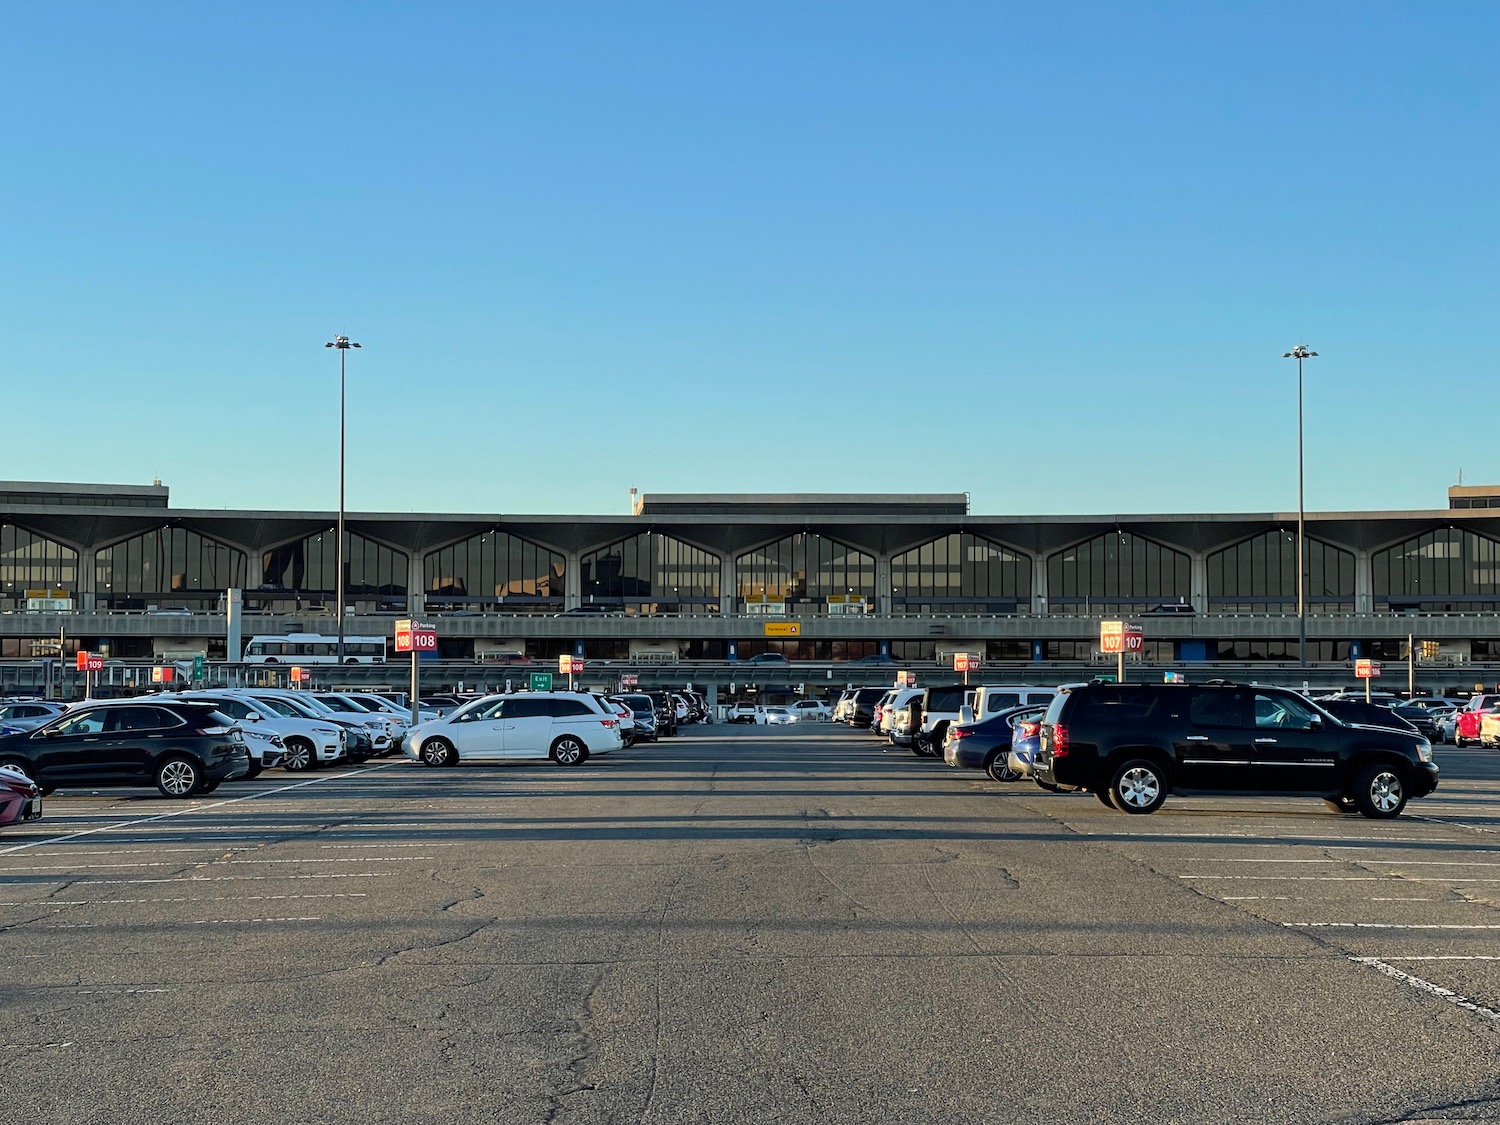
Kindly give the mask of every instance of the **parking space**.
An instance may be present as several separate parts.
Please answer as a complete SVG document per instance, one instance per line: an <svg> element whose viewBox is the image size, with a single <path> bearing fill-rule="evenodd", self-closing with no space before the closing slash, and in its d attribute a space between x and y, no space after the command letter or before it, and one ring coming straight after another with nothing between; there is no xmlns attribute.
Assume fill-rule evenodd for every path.
<svg viewBox="0 0 1500 1125"><path fill-rule="evenodd" d="M174 803L140 790L55 794L44 818L0 837L0 921L8 946L0 1061L16 1077L23 1107L50 1120L467 1120L480 1105L496 1120L990 1120L1042 1121L1383 1120L1481 1095L1497 1039L1500 860L1489 831L1500 793L1485 756L1455 761L1440 796L1392 823L1337 816L1306 800L1175 800L1148 818L1108 811L1089 796L1052 795L893 751L842 727L706 727L569 768L548 764L428 766L398 761L230 785L207 798ZM1413 1042L1424 1043L1423 1071L1351 1093L1340 1076L1370 1074Z"/></svg>

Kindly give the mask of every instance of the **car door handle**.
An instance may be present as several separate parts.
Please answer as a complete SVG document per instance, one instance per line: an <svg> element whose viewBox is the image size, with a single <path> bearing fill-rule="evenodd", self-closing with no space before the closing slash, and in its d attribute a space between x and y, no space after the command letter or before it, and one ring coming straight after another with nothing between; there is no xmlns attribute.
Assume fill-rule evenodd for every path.
<svg viewBox="0 0 1500 1125"><path fill-rule="evenodd" d="M1278 740L1275 738L1257 738L1253 740L1257 744L1276 744Z"/></svg>
<svg viewBox="0 0 1500 1125"><path fill-rule="evenodd" d="M1186 741L1209 741L1209 736L1201 735L1190 735L1185 738Z"/></svg>

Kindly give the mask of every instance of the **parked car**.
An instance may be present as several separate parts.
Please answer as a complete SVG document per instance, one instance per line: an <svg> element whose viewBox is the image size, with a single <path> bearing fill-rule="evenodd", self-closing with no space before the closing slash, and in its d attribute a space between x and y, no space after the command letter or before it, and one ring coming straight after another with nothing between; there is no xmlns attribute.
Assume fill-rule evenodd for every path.
<svg viewBox="0 0 1500 1125"><path fill-rule="evenodd" d="M317 769L319 765L336 762L345 755L347 738L343 728L334 723L311 718L273 697L261 698L235 690L204 690L163 697L199 701L210 704L240 725L243 730L262 730L279 737L282 743L281 754L275 762L265 761L263 749L261 761L252 764L250 776L257 776L256 764L263 769L279 763L290 771ZM253 758L260 741L246 741Z"/></svg>
<svg viewBox="0 0 1500 1125"><path fill-rule="evenodd" d="M788 660L783 654L775 652L765 652L753 655L740 662L749 665L770 665L785 666L789 664Z"/></svg>
<svg viewBox="0 0 1500 1125"><path fill-rule="evenodd" d="M763 718L766 725L790 725L798 722L798 716L792 709L782 706L772 706L764 709Z"/></svg>
<svg viewBox="0 0 1500 1125"><path fill-rule="evenodd" d="M963 708L966 704L972 708L974 689L961 684L931 686L923 690L921 724L914 737L913 747L916 753L929 756L940 754L948 724L961 721Z"/></svg>
<svg viewBox="0 0 1500 1125"><path fill-rule="evenodd" d="M148 702L93 703L81 706L31 731L0 737L0 765L20 771L39 785L45 793L62 786L133 786L154 784L165 797L182 798L212 793L222 782L246 776L251 762L241 730L230 718L206 702L161 699Z"/></svg>
<svg viewBox="0 0 1500 1125"><path fill-rule="evenodd" d="M855 693L854 689L845 689L840 695L832 710L831 721L836 722L847 722L852 709Z"/></svg>
<svg viewBox="0 0 1500 1125"><path fill-rule="evenodd" d="M901 662L888 655L876 653L867 655L857 658L849 663L857 665L870 666L894 666Z"/></svg>
<svg viewBox="0 0 1500 1125"><path fill-rule="evenodd" d="M1193 615L1195 611L1193 606L1186 602L1177 602L1160 604L1144 611L1141 616L1164 616Z"/></svg>
<svg viewBox="0 0 1500 1125"><path fill-rule="evenodd" d="M42 790L26 773L14 767L0 766L0 827L11 825L40 818L42 814Z"/></svg>
<svg viewBox="0 0 1500 1125"><path fill-rule="evenodd" d="M585 693L553 692L528 692L484 697L443 718L413 728L405 743L405 756L436 768L468 761L551 760L562 766L578 766L595 756L620 749L623 743L617 715L606 711L595 696Z"/></svg>
<svg viewBox="0 0 1500 1125"><path fill-rule="evenodd" d="M912 687L893 688L889 695L889 699L882 716L881 731L892 745L907 746L911 744L912 723L911 718L911 704L921 699L924 689Z"/></svg>
<svg viewBox="0 0 1500 1125"><path fill-rule="evenodd" d="M1046 706L1031 705L1017 707L996 713L982 720L970 723L949 723L943 745L943 757L948 766L984 770L996 781L1016 781L1023 776L1022 771L1012 768L1009 760L1015 727L1023 719L1038 719L1046 713Z"/></svg>
<svg viewBox="0 0 1500 1125"><path fill-rule="evenodd" d="M629 708L638 740L654 742L658 740L655 708L649 696L637 694L610 697L611 701L619 703Z"/></svg>
<svg viewBox="0 0 1500 1125"><path fill-rule="evenodd" d="M805 721L830 721L831 713L828 705L818 700L804 699L792 703L792 709L799 718Z"/></svg>
<svg viewBox="0 0 1500 1125"><path fill-rule="evenodd" d="M1400 705L1389 708L1392 714L1408 723L1430 741L1438 741L1434 711L1428 708L1406 705Z"/></svg>
<svg viewBox="0 0 1500 1125"><path fill-rule="evenodd" d="M1481 736L1481 723L1483 715L1500 707L1500 695L1483 694L1473 696L1458 714L1455 724L1454 742L1459 748L1479 743Z"/></svg>
<svg viewBox="0 0 1500 1125"><path fill-rule="evenodd" d="M1036 687L1024 685L983 685L974 689L974 699L972 705L973 721L977 722L1024 705L1038 705L1044 708L1058 692L1054 687Z"/></svg>
<svg viewBox="0 0 1500 1125"><path fill-rule="evenodd" d="M41 701L20 701L0 706L0 727L9 728L14 732L33 729L63 713L66 709L63 705Z"/></svg>
<svg viewBox="0 0 1500 1125"><path fill-rule="evenodd" d="M1317 705L1347 725L1362 725L1413 732L1417 729L1414 724L1397 714L1391 707L1373 703L1367 703L1362 700L1342 697L1324 700Z"/></svg>
<svg viewBox="0 0 1500 1125"><path fill-rule="evenodd" d="M741 723L756 724L758 708L752 703L742 701L735 704L729 709L727 721L731 724Z"/></svg>
<svg viewBox="0 0 1500 1125"><path fill-rule="evenodd" d="M885 695L888 689L881 687L857 688L849 711L848 724L857 727L868 727L872 721L874 705Z"/></svg>
<svg viewBox="0 0 1500 1125"><path fill-rule="evenodd" d="M672 737L678 733L678 726L675 703L669 693L662 691L644 692L652 701L656 713L657 733Z"/></svg>
<svg viewBox="0 0 1500 1125"><path fill-rule="evenodd" d="M1322 797L1335 808L1381 819L1398 816L1410 798L1425 796L1436 788L1439 776L1428 740L1413 732L1346 723L1291 690L1251 685L1128 685L1084 684L1056 697L1043 720L1035 777L1049 786L1090 791L1105 805L1136 815L1154 812L1172 792L1303 794Z"/></svg>
<svg viewBox="0 0 1500 1125"><path fill-rule="evenodd" d="M1013 726L1011 747L1007 755L1007 762L1010 768L1024 778L1035 778L1035 757L1040 747L1040 728L1045 715L1045 709L1041 714L1031 717L1023 717Z"/></svg>

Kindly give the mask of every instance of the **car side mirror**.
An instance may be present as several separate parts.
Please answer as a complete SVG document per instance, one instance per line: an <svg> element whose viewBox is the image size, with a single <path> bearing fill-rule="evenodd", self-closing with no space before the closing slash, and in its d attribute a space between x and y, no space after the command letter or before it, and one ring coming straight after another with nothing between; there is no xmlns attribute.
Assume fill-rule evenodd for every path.
<svg viewBox="0 0 1500 1125"><path fill-rule="evenodd" d="M45 737L55 737L59 732L57 728L49 727L43 729L40 733Z"/></svg>
<svg viewBox="0 0 1500 1125"><path fill-rule="evenodd" d="M1309 730L1316 731L1322 730L1324 725L1323 720L1320 716L1314 716L1310 719L1309 726Z"/></svg>

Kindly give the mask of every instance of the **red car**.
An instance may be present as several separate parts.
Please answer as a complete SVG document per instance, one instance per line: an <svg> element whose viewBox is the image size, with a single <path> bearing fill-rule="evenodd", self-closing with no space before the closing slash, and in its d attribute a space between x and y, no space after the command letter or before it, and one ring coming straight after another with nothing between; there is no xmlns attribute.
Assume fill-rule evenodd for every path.
<svg viewBox="0 0 1500 1125"><path fill-rule="evenodd" d="M1482 715L1500 708L1500 695L1488 694L1472 696L1463 711L1459 711L1455 719L1454 740L1457 747L1480 743Z"/></svg>
<svg viewBox="0 0 1500 1125"><path fill-rule="evenodd" d="M30 778L20 771L10 767L0 766L0 827L40 818L42 814L42 794L40 789Z"/></svg>

